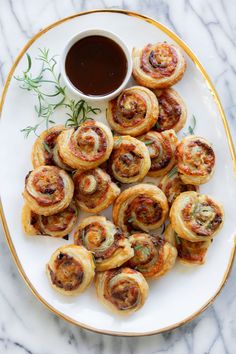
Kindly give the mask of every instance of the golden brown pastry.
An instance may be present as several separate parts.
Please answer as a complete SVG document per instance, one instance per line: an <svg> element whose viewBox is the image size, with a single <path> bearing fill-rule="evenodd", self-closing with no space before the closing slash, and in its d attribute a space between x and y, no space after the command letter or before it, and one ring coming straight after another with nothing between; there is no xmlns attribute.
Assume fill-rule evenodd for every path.
<svg viewBox="0 0 236 354"><path fill-rule="evenodd" d="M124 267L118 269L110 270L104 271L106 272L97 273L95 280L95 285L98 297L101 302L106 308L115 313L120 314L128 315L140 309L144 304L148 295L149 288L147 283L145 279L141 273L131 268Z"/></svg>
<svg viewBox="0 0 236 354"><path fill-rule="evenodd" d="M134 253L131 247L129 242L122 232L116 228L114 224L109 221L103 216L90 216L92 217L85 218L78 226L74 235L74 240L75 244L84 246L87 249L93 253L95 259L97 271L104 271L110 269L116 268L120 266L125 262L132 257Z"/></svg>
<svg viewBox="0 0 236 354"><path fill-rule="evenodd" d="M140 86L134 86L124 90L118 97L112 100L108 103L107 116L107 120L112 129L122 135L137 136L143 134L148 131L156 124L158 117L158 112L159 112L157 99L154 93L148 89L144 87Z"/></svg>
<svg viewBox="0 0 236 354"><path fill-rule="evenodd" d="M63 125L59 125L51 128L41 133L39 137L36 140L33 146L32 155L32 163L34 168L45 165L54 165L69 171L73 169L64 163L59 154L58 149L57 143L57 139L60 133L66 129Z"/></svg>
<svg viewBox="0 0 236 354"><path fill-rule="evenodd" d="M89 120L82 124L77 128L72 128L65 130L59 135L58 140L58 145L59 153L65 163L75 169L79 169L83 170L95 168L108 159L113 148L113 138L112 134L110 130L106 125L102 123L97 121Z"/></svg>
<svg viewBox="0 0 236 354"><path fill-rule="evenodd" d="M164 42L165 43L149 44L141 49L133 48L132 56L133 60L133 76L136 81L141 85L151 88L155 89L162 88L167 88L173 85L183 78L183 76L186 69L186 62L180 48L173 44L169 44Z"/></svg>
<svg viewBox="0 0 236 354"><path fill-rule="evenodd" d="M151 162L148 149L144 143L135 138L128 136L120 136L114 138L114 146L113 151L108 161L108 166L109 170L115 179L123 183L130 183L137 182L143 180L149 169L151 165Z"/></svg>
<svg viewBox="0 0 236 354"><path fill-rule="evenodd" d="M167 216L168 212L168 203L166 198L163 192L157 187L153 185L147 184L139 184L123 191L120 195L116 200L113 207L113 220L116 225L120 227L124 232L130 232L134 230L141 230L146 231L158 228L163 224Z"/></svg>
<svg viewBox="0 0 236 354"><path fill-rule="evenodd" d="M151 131L138 138L146 145L148 149L151 160L151 166L148 175L153 177L157 177L165 175L169 171L170 171L176 162L175 157L175 151L178 140L174 130L170 130L160 133L154 131Z"/></svg>
<svg viewBox="0 0 236 354"><path fill-rule="evenodd" d="M170 213L170 219L172 227L174 230L180 237L193 242L211 240L221 228L223 224L224 218L224 214L222 206L210 197L206 195L197 193L193 191L188 191L180 194L175 200L171 208Z"/></svg>
<svg viewBox="0 0 236 354"><path fill-rule="evenodd" d="M74 174L73 179L75 187L75 198L80 208L85 211L91 213L96 213L101 211L109 207L114 201L120 193L120 189L116 184L112 182L110 177L105 171L100 168L95 169L86 171L78 171Z"/></svg>
<svg viewBox="0 0 236 354"><path fill-rule="evenodd" d="M78 216L78 212L76 204L73 200L68 207L62 211L56 214L48 216L39 215L33 212L27 204L24 205L22 212L22 224L25 234L33 236L36 235L46 235L54 237L64 237L68 235L72 230L77 222Z"/></svg>
<svg viewBox="0 0 236 354"><path fill-rule="evenodd" d="M183 192L188 191L199 191L199 187L195 185L188 184L184 184L180 177L176 166L174 166L172 170L167 173L161 180L158 186L164 193L166 196L170 207L172 204L177 196Z"/></svg>
<svg viewBox="0 0 236 354"><path fill-rule="evenodd" d="M205 257L208 249L211 243L211 240L209 240L198 242L192 242L179 237L170 224L169 224L165 230L164 239L171 244L177 249L178 254L178 258L180 261L182 263L190 265L193 264L202 265L205 261Z"/></svg>
<svg viewBox="0 0 236 354"><path fill-rule="evenodd" d="M151 237L150 235L143 233L132 234L129 238L129 241L134 251L134 255L127 263L128 266L137 270L141 272L145 278L157 278L163 275L171 269L174 265L176 260L177 254L176 248L172 246L172 244L163 240L164 239Z"/></svg>
<svg viewBox="0 0 236 354"><path fill-rule="evenodd" d="M161 132L166 130L173 129L176 133L181 130L184 126L186 122L187 116L187 111L186 106L184 102L178 93L172 87L167 89L159 90L154 90L154 92L157 97L159 105L159 113L158 120L156 124L153 129L157 131L157 132Z"/></svg>
<svg viewBox="0 0 236 354"><path fill-rule="evenodd" d="M64 295L77 295L85 291L87 287L91 284L95 274L94 270L95 266L93 259L92 253L85 249L84 247L75 245L67 245L59 248L53 253L46 267L46 272L48 276L49 281L53 288L59 292Z"/></svg>
<svg viewBox="0 0 236 354"><path fill-rule="evenodd" d="M28 173L25 180L25 188L23 194L25 201L29 206L31 210L37 214L46 216L55 214L60 212L66 208L71 203L74 191L74 185L72 180L68 174L63 170L55 166L41 166L36 169Z"/></svg>
<svg viewBox="0 0 236 354"><path fill-rule="evenodd" d="M184 138L178 145L176 151L177 166L180 176L180 177L185 184L190 184L197 185L205 183L209 181L212 176L214 172L215 164L215 154L210 144L204 139L200 137L191 135Z"/></svg>

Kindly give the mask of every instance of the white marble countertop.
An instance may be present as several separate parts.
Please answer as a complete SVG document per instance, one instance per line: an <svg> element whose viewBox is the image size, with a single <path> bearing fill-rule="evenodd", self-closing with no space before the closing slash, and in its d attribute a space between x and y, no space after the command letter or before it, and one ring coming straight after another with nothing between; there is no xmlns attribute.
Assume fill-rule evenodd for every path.
<svg viewBox="0 0 236 354"><path fill-rule="evenodd" d="M212 306L192 322L174 331L150 337L136 338L123 338L100 335L83 330L60 319L48 311L31 293L21 278L15 266L4 237L2 229L0 229L0 354L6 354L41 354L62 353L72 354L77 353L84 354L88 353L95 354L152 354L156 353L193 354L234 354L236 349L236 290L234 282L236 275L235 266L226 285ZM124 1L116 0L41 0L37 1L25 0L0 0L0 86L2 87L14 59L25 43L42 28L59 19L73 14L80 11L98 8L118 7L143 13L160 21L176 32L195 52L207 70L217 89L226 113L234 140L236 137L236 27L235 22L236 4L235 0L128 0Z"/></svg>

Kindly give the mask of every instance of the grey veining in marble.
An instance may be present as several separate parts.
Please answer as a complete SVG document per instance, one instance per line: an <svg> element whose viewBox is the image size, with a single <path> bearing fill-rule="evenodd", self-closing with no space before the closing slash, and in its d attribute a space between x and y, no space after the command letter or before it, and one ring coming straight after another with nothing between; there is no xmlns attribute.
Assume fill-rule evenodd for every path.
<svg viewBox="0 0 236 354"><path fill-rule="evenodd" d="M56 353L81 354L152 354L156 353L193 354L236 354L236 290L235 285L236 271L235 266L228 282L215 302L200 316L190 323L171 332L150 337L138 338L119 338L100 335L83 330L60 319L51 313L36 300L24 283L15 266L4 237L2 230L0 232L0 354L52 354ZM234 140L236 136L236 23L235 19L236 7L235 0L89 0L40 0L36 1L28 0L0 0L0 86L3 86L7 74L15 57L26 42L42 28L59 19L83 10L99 8L119 7L143 13L156 19L165 24L181 36L197 55L207 70L217 89L226 113Z"/></svg>

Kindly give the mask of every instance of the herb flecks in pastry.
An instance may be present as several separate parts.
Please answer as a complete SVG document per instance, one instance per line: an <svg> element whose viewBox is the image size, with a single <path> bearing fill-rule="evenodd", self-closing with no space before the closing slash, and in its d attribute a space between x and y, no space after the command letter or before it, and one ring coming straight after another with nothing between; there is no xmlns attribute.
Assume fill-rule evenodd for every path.
<svg viewBox="0 0 236 354"><path fill-rule="evenodd" d="M120 193L120 190L114 182L112 182L110 177L105 171L100 168L95 169L86 171L78 171L74 174L73 179L75 187L75 198L80 208L85 211L92 213L96 213L105 209L114 202L114 201Z"/></svg>
<svg viewBox="0 0 236 354"><path fill-rule="evenodd" d="M162 276L174 266L177 254L176 249L169 243L160 238L156 238L152 237L148 234L142 233L132 234L129 238L131 245L134 250L134 256L127 262L128 266L134 268L142 273L145 278L156 278Z"/></svg>
<svg viewBox="0 0 236 354"><path fill-rule="evenodd" d="M176 247L178 254L178 258L181 263L191 265L191 264L202 265L205 261L206 254L212 240L211 239L204 241L196 242L192 242L188 240L186 240L182 238L175 232L170 224L169 224L166 229L164 236L164 239L170 243L175 247Z"/></svg>
<svg viewBox="0 0 236 354"><path fill-rule="evenodd" d="M170 218L171 224L174 230L180 237L193 242L201 241L205 241L213 238L216 234L221 228L223 224L224 218L224 214L222 206L210 197L208 195L200 194L196 192L191 191L182 193L177 197L172 206L170 212Z"/></svg>
<svg viewBox="0 0 236 354"><path fill-rule="evenodd" d="M118 226L125 232L130 232L134 230L141 230L146 231L155 229L161 226L164 222L167 216L168 212L168 203L166 197L162 191L157 187L153 185L143 183L129 188L122 192L115 202L113 208L113 217L114 223Z"/></svg>
<svg viewBox="0 0 236 354"><path fill-rule="evenodd" d="M153 177L157 177L162 176L172 169L175 163L175 151L178 140L174 130L168 130L161 133L155 132L156 131L151 131L138 138L147 146L151 160L151 166L148 175Z"/></svg>
<svg viewBox="0 0 236 354"><path fill-rule="evenodd" d="M100 122L91 121L87 121L76 128L71 128L66 130L61 133L58 139L58 145L59 153L65 163L75 169L79 169L84 170L94 168L96 167L108 159L113 148L113 137L110 129L104 124Z"/></svg>
<svg viewBox="0 0 236 354"><path fill-rule="evenodd" d="M104 271L110 269L116 268L120 266L133 256L133 250L123 232L116 228L115 225L102 216L92 216L87 218L86 218L79 224L77 229L74 235L74 240L75 244L82 245L92 252L94 256L96 264L96 271Z"/></svg>
<svg viewBox="0 0 236 354"><path fill-rule="evenodd" d="M174 168L165 175L162 179L159 184L159 188L163 191L167 198L170 207L172 204L177 196L186 191L197 191L199 190L198 186L193 185L189 184L184 184L182 180L179 175L179 174L177 169L175 165Z"/></svg>

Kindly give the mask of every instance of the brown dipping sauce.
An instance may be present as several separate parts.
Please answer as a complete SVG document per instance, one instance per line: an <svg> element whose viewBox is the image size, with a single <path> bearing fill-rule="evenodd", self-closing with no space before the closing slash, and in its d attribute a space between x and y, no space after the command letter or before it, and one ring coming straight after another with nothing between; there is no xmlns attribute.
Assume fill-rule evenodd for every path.
<svg viewBox="0 0 236 354"><path fill-rule="evenodd" d="M84 94L89 95L96 95L96 96L109 94L117 89L122 83L125 78L127 71L127 60L123 49L114 41L106 37L93 35L83 38L74 44L70 49L66 57L65 67L67 75L73 85Z"/></svg>

